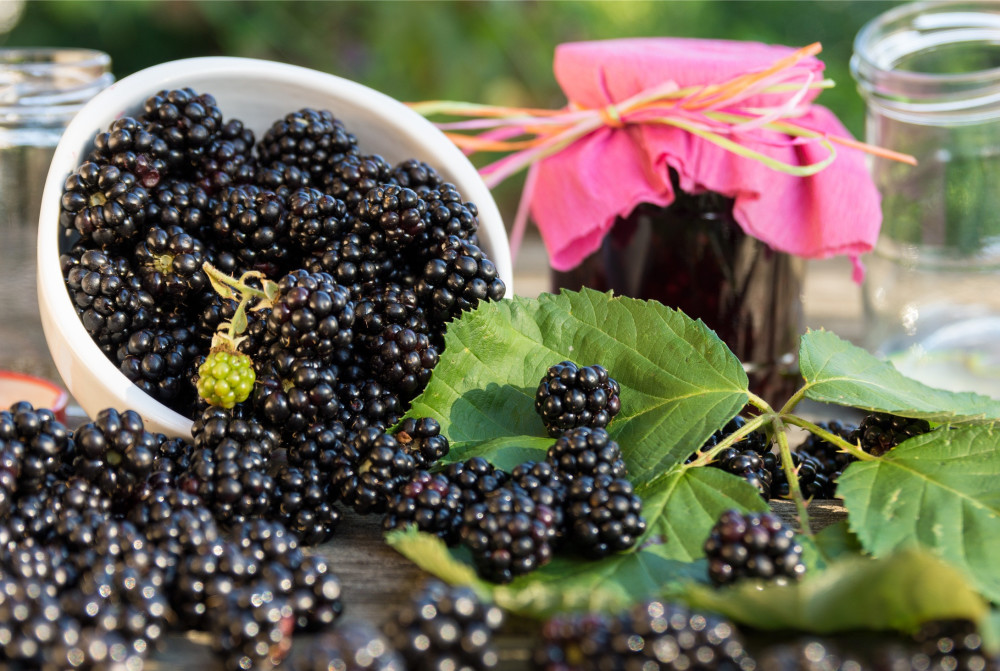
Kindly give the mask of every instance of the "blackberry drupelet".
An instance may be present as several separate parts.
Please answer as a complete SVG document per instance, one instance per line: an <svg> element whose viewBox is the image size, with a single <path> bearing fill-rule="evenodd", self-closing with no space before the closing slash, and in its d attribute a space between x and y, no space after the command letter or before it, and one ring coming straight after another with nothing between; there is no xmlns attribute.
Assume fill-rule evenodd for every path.
<svg viewBox="0 0 1000 671"><path fill-rule="evenodd" d="M627 468L622 456L618 443L612 439L605 429L581 426L563 432L547 450L546 461L556 468L561 476L568 482L579 476L596 476L604 473L618 479L627 476Z"/></svg>
<svg viewBox="0 0 1000 671"><path fill-rule="evenodd" d="M148 130L164 140L170 152L169 163L172 168L187 171L198 161L212 141L219 135L223 126L223 116L213 96L207 93L199 94L189 87L180 89L160 91L146 100L140 120L146 122Z"/></svg>
<svg viewBox="0 0 1000 671"><path fill-rule="evenodd" d="M363 620L350 620L324 632L315 638L304 648L295 650L288 666L290 671L329 671L333 669L340 671L408 671L405 662L380 631L373 625Z"/></svg>
<svg viewBox="0 0 1000 671"><path fill-rule="evenodd" d="M430 317L442 324L456 317L466 310L474 309L480 301L500 300L506 292L506 287L498 275L495 265L487 258L479 247L456 236L449 236L449 238L433 248L431 258L427 262L414 288Z"/></svg>
<svg viewBox="0 0 1000 671"><path fill-rule="evenodd" d="M221 192L212 212L212 227L217 247L233 252L242 267L259 271L270 277L278 276L289 260L290 254L288 240L288 217L286 199L274 192L251 185L242 185L229 188Z"/></svg>
<svg viewBox="0 0 1000 671"><path fill-rule="evenodd" d="M355 212L360 203L371 190L381 185L393 183L390 165L380 155L365 155L349 154L333 164L332 168L322 176L322 187L325 192L344 202L349 212Z"/></svg>
<svg viewBox="0 0 1000 671"><path fill-rule="evenodd" d="M419 418L408 417L401 422L395 431L394 436L398 443L410 454L415 458L419 468L430 468L439 460L448 454L450 446L447 437L441 434L441 428L437 420L429 417Z"/></svg>
<svg viewBox="0 0 1000 671"><path fill-rule="evenodd" d="M464 507L460 533L460 542L470 550L478 574L485 579L497 583L508 583L516 577L533 571L550 562L557 531L556 513L547 506L536 504L528 492L515 485L506 485L485 495L483 502Z"/></svg>
<svg viewBox="0 0 1000 671"><path fill-rule="evenodd" d="M746 579L759 578L781 584L800 579L807 571L802 559L803 547L796 541L794 532L772 513L741 513L735 510L729 510L722 514L712 529L703 547L708 561L708 575L714 584L723 585Z"/></svg>
<svg viewBox="0 0 1000 671"><path fill-rule="evenodd" d="M907 439L929 432L931 428L927 420L897 416L886 413L874 412L864 417L855 431L851 434L850 441L860 445L863 450L875 456L881 456Z"/></svg>
<svg viewBox="0 0 1000 671"><path fill-rule="evenodd" d="M141 231L149 198L148 192L140 184L136 176L111 165L102 165L86 161L65 180L61 202L60 223L63 228L74 229L97 246L105 249L133 241Z"/></svg>
<svg viewBox="0 0 1000 671"><path fill-rule="evenodd" d="M93 150L87 160L95 163L112 165L120 170L135 175L142 186L147 189L153 189L167 176L168 170L166 158L168 154L168 147L163 139L148 131L143 123L132 117L122 117L112 122L107 131L100 133L95 137Z"/></svg>
<svg viewBox="0 0 1000 671"><path fill-rule="evenodd" d="M535 394L534 408L541 418L550 436L557 437L567 430L582 426L594 428L605 428L621 409L619 385L602 366L596 365L580 367L572 361L564 361L549 368L541 380Z"/></svg>
<svg viewBox="0 0 1000 671"><path fill-rule="evenodd" d="M289 237L291 244L305 253L309 253L325 249L331 241L338 238L350 228L351 223L348 218L348 210L343 201L314 189L303 188L293 192L289 198L288 207L289 211L288 218Z"/></svg>
<svg viewBox="0 0 1000 671"><path fill-rule="evenodd" d="M153 297L142 288L139 278L133 273L129 261L124 257L100 250L75 246L70 252L61 256L60 260L68 291L77 313L86 330L109 359L114 359L118 346L124 342L133 331L151 326L155 320L156 307Z"/></svg>
<svg viewBox="0 0 1000 671"><path fill-rule="evenodd" d="M439 353L427 334L413 331L398 324L390 324L376 337L370 343L371 358L370 367L375 376L387 389L396 394L404 401L409 401L420 393L427 386L433 370L441 359Z"/></svg>
<svg viewBox="0 0 1000 671"><path fill-rule="evenodd" d="M307 173L317 180L345 155L357 153L357 140L330 111L304 108L287 115L273 124L260 140L256 148L260 163L266 165L276 162L294 166Z"/></svg>
<svg viewBox="0 0 1000 671"><path fill-rule="evenodd" d="M278 340L282 347L288 350L297 357L321 360L325 357L332 357L337 350L348 347L352 343L355 305L348 289L338 284L330 274L320 272L312 273L305 270L296 270L284 276L279 282L266 323L267 332Z"/></svg>
<svg viewBox="0 0 1000 671"><path fill-rule="evenodd" d="M367 193L357 206L356 211L359 220L368 226L368 229L385 241L385 248L391 253L398 253L409 245L427 229L427 205L414 190L390 184L377 186Z"/></svg>
<svg viewBox="0 0 1000 671"><path fill-rule="evenodd" d="M614 477L608 474L601 474L594 476L577 476L569 485L566 496L565 522L567 530L568 542L582 555L592 558L601 558L633 547L646 529L646 522L642 514L642 502L627 479Z"/></svg>
<svg viewBox="0 0 1000 671"><path fill-rule="evenodd" d="M493 636L503 622L503 613L498 606L482 602L469 586L450 586L437 580L430 580L401 608L390 619L385 626L386 635L405 660L409 671L438 671L442 669L451 669L467 671L483 671L497 666L499 658Z"/></svg>
<svg viewBox="0 0 1000 671"><path fill-rule="evenodd" d="M359 514L380 514L385 512L400 486L408 480L417 467L417 460L403 448L393 436L378 428L370 427L358 431L357 436L347 444L343 462L335 471L333 477L334 485L339 491L339 499Z"/></svg>
<svg viewBox="0 0 1000 671"><path fill-rule="evenodd" d="M127 509L133 496L151 472L157 449L157 437L145 430L142 418L135 411L127 410L120 412L112 407L99 412L93 421L78 428L73 434L77 455L73 463L74 471L100 487L117 505Z"/></svg>
<svg viewBox="0 0 1000 671"><path fill-rule="evenodd" d="M459 527L463 510L461 492L442 474L433 474L425 470L417 470L397 488L396 492L388 506L383 522L383 529L388 530L401 529L411 525L424 532L436 535L450 545L455 545L458 541Z"/></svg>

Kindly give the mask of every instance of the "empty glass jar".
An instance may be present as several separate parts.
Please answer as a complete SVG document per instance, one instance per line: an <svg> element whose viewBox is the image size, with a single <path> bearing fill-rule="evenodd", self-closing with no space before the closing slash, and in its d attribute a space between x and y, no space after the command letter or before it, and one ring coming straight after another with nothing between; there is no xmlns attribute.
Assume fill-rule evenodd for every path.
<svg viewBox="0 0 1000 671"><path fill-rule="evenodd" d="M58 374L48 352L40 321L35 284L36 238L41 197L51 158L66 126L84 104L113 81L108 54L93 50L57 49L0 49L0 368L58 379Z"/></svg>

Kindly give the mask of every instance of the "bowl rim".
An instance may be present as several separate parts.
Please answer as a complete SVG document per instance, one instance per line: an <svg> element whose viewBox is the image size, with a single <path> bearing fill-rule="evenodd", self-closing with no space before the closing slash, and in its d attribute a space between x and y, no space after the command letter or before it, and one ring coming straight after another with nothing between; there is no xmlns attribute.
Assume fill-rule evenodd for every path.
<svg viewBox="0 0 1000 671"><path fill-rule="evenodd" d="M282 62L240 57L212 56L167 61L142 70L116 81L92 98L69 123L53 155L42 194L37 240L37 291L40 308L51 312L51 319L42 321L49 348L69 346L71 359L100 367L100 382L108 396L136 411L159 432L190 437L192 420L167 407L135 386L102 352L78 319L68 293L59 262L62 231L58 224L62 188L68 173L65 168L80 165L98 132L106 131L109 121L136 107L157 91L194 85L185 81L216 76L248 80L259 78L317 91L332 98L350 98L354 104L367 108L366 114L394 128L417 127L420 135L406 131L420 148L413 155L432 164L456 183L465 198L475 203L479 211L480 238L487 241L490 257L507 287L506 297L513 295L512 261L505 226L491 192L467 156L432 123L400 101L360 83L326 72ZM77 402L87 410L88 400L73 385L72 372L61 356L53 356L61 377ZM298 108L290 104L289 113Z"/></svg>
<svg viewBox="0 0 1000 671"><path fill-rule="evenodd" d="M34 375L18 371L6 370L0 370L0 380L13 380L45 389L53 395L53 400L44 407L50 410L58 417L65 417L65 411L68 404L69 395L66 389L54 381Z"/></svg>

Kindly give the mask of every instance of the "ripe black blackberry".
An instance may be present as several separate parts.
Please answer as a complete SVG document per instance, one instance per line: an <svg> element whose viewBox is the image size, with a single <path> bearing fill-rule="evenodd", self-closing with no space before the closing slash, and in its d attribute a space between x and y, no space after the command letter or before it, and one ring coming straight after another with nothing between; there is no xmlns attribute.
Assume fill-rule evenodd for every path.
<svg viewBox="0 0 1000 671"><path fill-rule="evenodd" d="M220 530L211 511L206 507L198 496L173 487L152 488L139 502L127 512L127 519L143 534L150 545L166 554L165 577L166 584L173 584L179 566L187 555L197 553L204 547L218 540L220 535Z"/></svg>
<svg viewBox="0 0 1000 671"><path fill-rule="evenodd" d="M201 155L196 158L191 175L191 180L210 195L218 194L230 187L256 183L257 173L256 165L249 152L241 151L242 140L234 141L217 136L205 148Z"/></svg>
<svg viewBox="0 0 1000 671"><path fill-rule="evenodd" d="M800 454L808 455L816 459L822 467L821 471L833 481L842 473L845 467L856 460L849 452L843 451L835 445L821 438L815 434L810 433L797 447L795 451ZM818 426L845 440L850 441L852 433L858 428L854 425L835 420L828 422L818 422Z"/></svg>
<svg viewBox="0 0 1000 671"><path fill-rule="evenodd" d="M554 513L553 525L555 529L554 544L559 543L565 536L566 532L564 511L569 481L559 469L547 461L526 461L513 468L510 474L510 482L525 490L536 504L546 507Z"/></svg>
<svg viewBox="0 0 1000 671"><path fill-rule="evenodd" d="M285 464L273 470L272 475L275 484L275 488L270 516L280 521L304 543L310 545L320 544L332 538L340 518L340 512L331 502L330 484L320 471L313 469L303 469Z"/></svg>
<svg viewBox="0 0 1000 671"><path fill-rule="evenodd" d="M212 212L212 227L217 247L233 252L242 267L259 271L270 277L277 276L289 260L287 199L274 192L250 184L224 189L219 195Z"/></svg>
<svg viewBox="0 0 1000 671"><path fill-rule="evenodd" d="M143 123L132 117L122 117L112 122L107 131L100 133L95 137L93 150L86 160L98 163L111 165L123 171L135 175L142 186L147 189L153 189L167 176L168 170L166 158L168 154L168 147L163 139L148 131Z"/></svg>
<svg viewBox="0 0 1000 671"><path fill-rule="evenodd" d="M510 474L494 466L483 457L473 457L463 461L449 463L442 472L459 491L463 507L483 502L488 494L498 489L508 482L510 478Z"/></svg>
<svg viewBox="0 0 1000 671"><path fill-rule="evenodd" d="M337 395L340 405L340 415L338 419L348 431L356 432L369 428L384 430L396 423L403 414L403 404L398 396L375 380L367 379L355 382L349 381L338 382Z"/></svg>
<svg viewBox="0 0 1000 671"><path fill-rule="evenodd" d="M406 671L407 667L403 659L387 640L385 636L372 624L363 620L346 621L334 628L326 630L309 642L307 646L295 650L288 666L291 671L327 671L334 669L345 671Z"/></svg>
<svg viewBox="0 0 1000 671"><path fill-rule="evenodd" d="M329 479L334 469L338 466L346 448L348 433L343 424L337 421L314 423L300 431L294 433L286 442L286 458L289 465L302 469L318 471L324 478Z"/></svg>
<svg viewBox="0 0 1000 671"><path fill-rule="evenodd" d="M478 574L485 579L497 583L507 583L548 563L551 559L557 532L557 514L547 506L536 504L528 492L515 485L506 485L485 495L483 501L464 508L460 533L460 542L470 550Z"/></svg>
<svg viewBox="0 0 1000 671"><path fill-rule="evenodd" d="M566 496L565 520L568 541L580 554L592 558L601 558L633 547L646 530L646 522L642 514L642 501L628 480L601 473L595 476L576 476L569 485Z"/></svg>
<svg viewBox="0 0 1000 671"><path fill-rule="evenodd" d="M781 584L800 579L806 573L806 567L802 560L803 548L795 539L794 531L783 524L777 516L771 513L741 513L735 510L729 510L722 514L712 529L704 545L704 551L708 561L708 575L714 584L723 585L744 579L759 578Z"/></svg>
<svg viewBox="0 0 1000 671"><path fill-rule="evenodd" d="M683 604L654 600L638 604L610 621L607 652L602 656L606 663L597 662L596 668L654 668L669 671L740 671L750 668L755 668L733 623L716 615L691 610ZM615 660L613 666L606 666L609 657Z"/></svg>
<svg viewBox="0 0 1000 671"><path fill-rule="evenodd" d="M343 613L342 588L339 578L332 571L326 560L318 555L301 555L301 560L296 564L291 566L294 575L291 596L291 603L296 619L296 631L318 632L327 629L337 621Z"/></svg>
<svg viewBox="0 0 1000 671"><path fill-rule="evenodd" d="M439 460L448 454L450 446L447 437L441 434L441 427L437 420L429 417L419 418L408 417L401 422L395 431L394 436L399 444L416 459L419 468L430 468Z"/></svg>
<svg viewBox="0 0 1000 671"><path fill-rule="evenodd" d="M367 193L357 206L356 211L359 220L368 226L368 229L377 234L385 241L385 248L391 252L398 253L409 245L427 229L427 204L415 191L397 185L389 184L377 186Z"/></svg>
<svg viewBox="0 0 1000 671"><path fill-rule="evenodd" d="M411 525L424 532L436 535L450 545L457 544L460 523L463 510L461 492L442 474L434 474L422 469L414 472L405 482L401 483L388 506L383 522L383 529L388 530L401 529Z"/></svg>
<svg viewBox="0 0 1000 671"><path fill-rule="evenodd" d="M331 275L319 272L311 273L305 270L296 270L284 276L279 282L266 323L268 333L275 337L282 347L288 350L297 357L321 360L325 357L332 357L337 350L348 347L353 340L354 304L349 290L337 283Z"/></svg>
<svg viewBox="0 0 1000 671"><path fill-rule="evenodd" d="M168 179L161 182L158 187L151 191L146 211L145 225L163 228L178 227L199 239L211 230L211 212L215 202L203 188L189 181L177 179Z"/></svg>
<svg viewBox="0 0 1000 671"><path fill-rule="evenodd" d="M903 641L894 641L877 649L875 656L876 669L924 669L938 671L950 670L959 671L997 671L1000 667L1000 656L984 651L982 638L974 623L962 620L937 620L924 623L917 632Z"/></svg>
<svg viewBox="0 0 1000 671"><path fill-rule="evenodd" d="M189 629L206 630L211 626L209 612L211 599L232 593L248 582L260 567L244 554L235 542L227 538L214 538L206 540L181 556L169 595L173 609Z"/></svg>
<svg viewBox="0 0 1000 671"><path fill-rule="evenodd" d="M39 666L45 651L57 641L59 629L63 619L57 596L45 590L45 581L37 579L21 580L0 574L0 587L4 588L0 596L0 640L4 641L0 655L0 660L6 659L17 669L23 664L29 668Z"/></svg>
<svg viewBox="0 0 1000 671"><path fill-rule="evenodd" d="M246 669L254 669L262 671L279 667L291 649L291 637L294 627L294 618L288 598L272 591L266 581L256 581L227 594L223 594L210 602L208 616L213 649L220 658L226 671L242 671Z"/></svg>
<svg viewBox="0 0 1000 671"><path fill-rule="evenodd" d="M354 329L356 342L369 351L375 350L375 341L390 324L397 324L416 333L423 333L431 335L425 314L414 291L407 286L391 283L373 283L363 286L356 300Z"/></svg>
<svg viewBox="0 0 1000 671"><path fill-rule="evenodd" d="M111 165L102 165L86 161L65 180L61 202L60 223L63 228L77 230L85 240L90 240L98 247L109 248L129 242L135 239L141 231L149 198L147 190L141 186L136 176Z"/></svg>
<svg viewBox="0 0 1000 671"><path fill-rule="evenodd" d="M341 501L359 514L384 513L401 485L408 480L417 467L417 460L401 446L395 438L381 429L370 427L358 431L354 439L348 442L342 464L334 471L333 480Z"/></svg>
<svg viewBox="0 0 1000 671"><path fill-rule="evenodd" d="M334 163L331 169L322 175L322 187L325 192L344 202L349 212L355 212L357 207L369 192L380 185L393 183L390 166L380 155L367 155L349 154Z"/></svg>
<svg viewBox="0 0 1000 671"><path fill-rule="evenodd" d="M383 284L388 280L393 269L394 259L382 248L378 246L378 241L372 241L368 237L353 231L332 241L322 250L315 253L306 260L305 268L314 272L322 272L330 274L338 284L348 287L356 294L360 294L364 286L370 284Z"/></svg>
<svg viewBox="0 0 1000 671"><path fill-rule="evenodd" d="M449 183L442 183L433 189L420 193L427 204L427 228L414 244L418 254L425 256L431 255L434 247L453 235L478 245L475 238L479 226L478 211L474 203L465 201L454 185Z"/></svg>
<svg viewBox="0 0 1000 671"><path fill-rule="evenodd" d="M859 444L864 451L875 456L881 456L907 439L929 432L931 427L926 420L892 415L888 413L874 412L864 417L857 428L848 439L855 444Z"/></svg>
<svg viewBox="0 0 1000 671"><path fill-rule="evenodd" d="M444 183L444 179L431 165L414 158L410 158L399 162L391 168L390 177L392 181L406 188L412 189L421 194L439 187Z"/></svg>
<svg viewBox="0 0 1000 671"><path fill-rule="evenodd" d="M612 440L605 429L580 426L563 432L547 450L546 461L556 468L561 476L568 482L579 476L594 476L605 474L618 478L627 477L627 467L622 457L620 447L616 441Z"/></svg>
<svg viewBox="0 0 1000 671"><path fill-rule="evenodd" d="M0 454L5 454L0 459L0 489L6 490L8 503L15 492L28 493L45 486L50 477L64 475L74 456L75 446L71 431L59 421L51 410L46 408L36 408L26 400L12 404L7 410L0 410Z"/></svg>
<svg viewBox="0 0 1000 671"><path fill-rule="evenodd" d="M540 635L541 640L533 653L534 667L540 671L595 671L602 655L609 655L612 614L576 612L561 614L548 618L542 625ZM616 668L613 664L607 668Z"/></svg>
<svg viewBox="0 0 1000 671"><path fill-rule="evenodd" d="M236 300L224 297L213 291L211 295L203 297L196 305L193 320L196 334L199 338L204 352L209 350L213 336L224 323L232 322L239 304ZM244 314L247 320L247 327L240 335L241 340L236 345L236 350L255 358L259 354L266 351L272 340L266 333L266 310L245 310Z"/></svg>
<svg viewBox="0 0 1000 671"><path fill-rule="evenodd" d="M125 257L95 249L90 249L77 245L68 253L61 256L60 261L69 294L80 319L88 333L107 356L113 359L119 345L123 343L133 331L150 326L155 321L156 307L153 297L141 287L141 282L133 272L129 261Z"/></svg>
<svg viewBox="0 0 1000 671"><path fill-rule="evenodd" d="M290 243L305 253L309 253L325 249L331 241L339 237L350 228L347 207L343 201L315 189L302 188L295 191L289 196L288 207L289 211L288 218Z"/></svg>
<svg viewBox="0 0 1000 671"><path fill-rule="evenodd" d="M770 444L765 432L757 429L731 446L718 453L709 465L741 477L756 488L766 501L773 496L779 495L780 463L776 455L770 452ZM698 451L686 460L690 462L697 458L699 454L710 450L746 424L747 418L741 415L736 415L723 426L709 437Z"/></svg>
<svg viewBox="0 0 1000 671"><path fill-rule="evenodd" d="M312 360L296 358L286 350L274 347L267 358L267 363L259 367L254 392L254 403L261 417L282 434L287 435L300 431L317 422L335 421L339 417L341 408L336 392L337 378L337 369Z"/></svg>
<svg viewBox="0 0 1000 671"><path fill-rule="evenodd" d="M219 134L223 126L223 116L212 95L205 93L200 94L188 87L180 89L160 91L146 100L140 120L146 123L149 131L164 140L170 152L168 161L171 167L186 171L204 154L205 150Z"/></svg>
<svg viewBox="0 0 1000 671"><path fill-rule="evenodd" d="M183 414L188 414L193 406L195 391L190 382L190 376L197 354L195 336L186 328L166 329L140 329L132 333L127 342L120 347L117 353L119 368L124 375L143 391L173 409Z"/></svg>
<svg viewBox="0 0 1000 671"><path fill-rule="evenodd" d="M299 189L314 187L310 173L295 166L286 164L279 161L263 165L255 164L255 177L254 184L262 189L273 192L282 197L286 198Z"/></svg>
<svg viewBox="0 0 1000 671"><path fill-rule="evenodd" d="M432 249L432 255L426 264L414 288L430 317L442 324L458 316L464 311L473 309L482 301L502 299L506 291L506 287L498 275L495 265L487 258L479 247L456 236L450 237Z"/></svg>
<svg viewBox="0 0 1000 671"><path fill-rule="evenodd" d="M704 451L719 444L723 440L747 424L747 418L742 415L736 415L721 428L712 434L699 451ZM769 451L771 447L770 443L765 432L761 430L752 432L736 444L742 451L751 450L761 455Z"/></svg>
<svg viewBox="0 0 1000 671"><path fill-rule="evenodd" d="M127 509L132 497L151 472L157 449L157 437L146 430L142 418L133 410L120 411L109 407L99 412L94 420L78 428L73 434L77 455L73 464L74 471L100 487L116 504Z"/></svg>
<svg viewBox="0 0 1000 671"><path fill-rule="evenodd" d="M482 602L469 586L450 586L436 580L429 580L383 627L391 643L402 655L410 671L436 671L442 669L461 669L471 671L481 671L496 667L499 658L493 636L503 622L503 613L498 606Z"/></svg>
<svg viewBox="0 0 1000 671"><path fill-rule="evenodd" d="M389 324L382 333L370 341L371 361L371 369L375 376L386 388L399 396L401 400L408 401L416 396L427 386L433 370L440 360L440 355L427 334L413 331L398 324Z"/></svg>
<svg viewBox="0 0 1000 671"><path fill-rule="evenodd" d="M330 111L304 108L287 115L273 124L265 133L255 148L261 165L279 162L296 167L311 175L318 182L323 174L347 154L358 153L357 140Z"/></svg>
<svg viewBox="0 0 1000 671"><path fill-rule="evenodd" d="M564 361L549 367L536 389L534 405L536 411L540 416L550 436L557 437L565 431L578 427L605 428L620 410L620 385L609 376L607 370L599 365L581 367L571 361Z"/></svg>
<svg viewBox="0 0 1000 671"><path fill-rule="evenodd" d="M836 485L835 477L839 476L839 472L831 473L826 471L823 464L814 456L806 452L793 451L791 455L793 465L795 469L799 487L803 495L809 498L820 499L829 499L834 497ZM791 489L778 455L770 453L765 456L771 479L771 493L773 497L788 497Z"/></svg>

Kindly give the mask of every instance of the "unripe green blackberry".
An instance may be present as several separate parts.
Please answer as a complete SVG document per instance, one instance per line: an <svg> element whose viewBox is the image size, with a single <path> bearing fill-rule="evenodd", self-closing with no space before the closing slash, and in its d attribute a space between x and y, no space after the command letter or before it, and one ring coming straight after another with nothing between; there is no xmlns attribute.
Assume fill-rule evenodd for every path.
<svg viewBox="0 0 1000 671"><path fill-rule="evenodd" d="M704 545L704 551L709 563L707 573L714 584L722 585L749 578L758 578L782 584L802 578L807 570L802 558L803 546L796 541L794 531L783 524L779 517L772 513L741 513L736 510L729 510L722 514L712 529Z"/></svg>
<svg viewBox="0 0 1000 671"><path fill-rule="evenodd" d="M859 426L850 436L850 441L860 445L863 450L875 456L881 456L907 439L929 432L931 427L926 420L892 415L888 413L874 412L863 418Z"/></svg>
<svg viewBox="0 0 1000 671"><path fill-rule="evenodd" d="M252 361L246 354L221 350L211 352L199 368L197 386L199 396L210 404L226 408L232 408L237 404L246 401L253 389L256 376Z"/></svg>
<svg viewBox="0 0 1000 671"><path fill-rule="evenodd" d="M605 428L621 409L619 385L602 366L597 365L580 367L572 361L564 361L549 368L539 384L535 394L535 409L541 417L550 436L557 437L563 432L576 427L584 426L594 428Z"/></svg>

